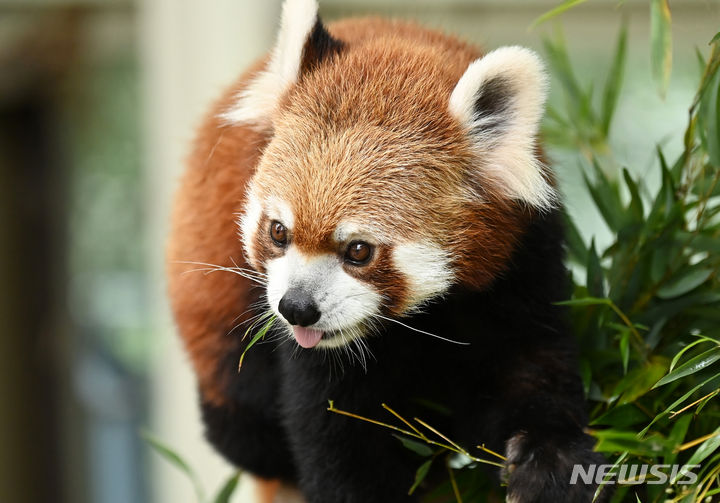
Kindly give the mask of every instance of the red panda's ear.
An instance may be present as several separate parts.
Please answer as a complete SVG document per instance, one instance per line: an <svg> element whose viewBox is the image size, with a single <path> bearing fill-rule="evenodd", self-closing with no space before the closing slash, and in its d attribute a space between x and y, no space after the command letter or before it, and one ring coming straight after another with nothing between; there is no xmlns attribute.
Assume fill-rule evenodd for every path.
<svg viewBox="0 0 720 503"><path fill-rule="evenodd" d="M547 93L547 77L541 60L533 51L520 47L502 47L471 63L451 94L449 108L451 114L463 124L478 155L478 174L485 184L490 184L503 195L541 209L554 206L557 200L555 189L551 186L543 172L544 168L536 153L536 139Z"/></svg>
<svg viewBox="0 0 720 503"><path fill-rule="evenodd" d="M251 125L259 130L268 131L272 129L272 116L282 96L305 72L309 72L327 58L339 52L343 44L331 36L318 16L318 6L316 0L285 0L282 9L281 23L276 42L266 67L253 78L239 94L236 103L221 116L229 124Z"/></svg>

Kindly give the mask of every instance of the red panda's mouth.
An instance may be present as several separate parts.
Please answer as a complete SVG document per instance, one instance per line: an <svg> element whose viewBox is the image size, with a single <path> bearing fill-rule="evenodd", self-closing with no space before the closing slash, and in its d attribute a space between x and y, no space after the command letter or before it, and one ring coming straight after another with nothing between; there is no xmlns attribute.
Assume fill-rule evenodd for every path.
<svg viewBox="0 0 720 503"><path fill-rule="evenodd" d="M324 333L324 331L295 325L293 327L293 335L300 346L307 349L315 347L322 340Z"/></svg>

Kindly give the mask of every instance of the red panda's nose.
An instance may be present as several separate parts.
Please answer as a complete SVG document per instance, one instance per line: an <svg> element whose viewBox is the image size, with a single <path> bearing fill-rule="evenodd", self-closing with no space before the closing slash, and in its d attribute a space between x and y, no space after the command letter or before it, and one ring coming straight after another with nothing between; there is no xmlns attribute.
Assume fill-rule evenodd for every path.
<svg viewBox="0 0 720 503"><path fill-rule="evenodd" d="M321 314L311 295L304 291L299 289L289 289L279 302L278 309L281 314L290 324L305 327L313 324L320 319Z"/></svg>

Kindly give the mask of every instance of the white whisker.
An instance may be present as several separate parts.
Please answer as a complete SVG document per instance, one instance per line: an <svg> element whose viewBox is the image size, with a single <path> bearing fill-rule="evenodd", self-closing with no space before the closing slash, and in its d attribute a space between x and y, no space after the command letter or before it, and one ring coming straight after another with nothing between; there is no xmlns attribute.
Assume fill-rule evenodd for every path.
<svg viewBox="0 0 720 503"><path fill-rule="evenodd" d="M250 280L263 286L267 284L267 274L245 268L238 267L232 258L231 260L237 267L227 267L209 263L190 261L175 261L179 263L204 266L205 267L184 271L182 274L193 272L204 272L205 274L209 274L218 271L230 272Z"/></svg>
<svg viewBox="0 0 720 503"><path fill-rule="evenodd" d="M425 331L418 329L397 320L377 314L376 313L375 317L392 322L393 322L413 331L433 337L444 341L460 345L470 345L470 343L466 342L457 341L447 338Z"/></svg>

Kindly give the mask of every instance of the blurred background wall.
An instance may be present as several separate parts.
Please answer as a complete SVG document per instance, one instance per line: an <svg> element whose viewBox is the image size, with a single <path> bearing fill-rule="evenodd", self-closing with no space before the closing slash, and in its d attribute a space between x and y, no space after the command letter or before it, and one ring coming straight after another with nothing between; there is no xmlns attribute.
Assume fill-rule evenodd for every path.
<svg viewBox="0 0 720 503"><path fill-rule="evenodd" d="M150 452L138 432L145 428L177 451L197 470L207 490L214 490L234 471L205 445L199 420L193 379L172 327L165 300L162 258L170 198L194 129L210 102L244 67L268 49L273 40L280 1L222 0L0 0L0 502L118 503L154 501L180 503L197 501L186 477ZM720 7L715 0L672 1L675 66L667 98L660 100L650 79L648 7L644 0L628 0L618 9L614 0L594 0L566 13L559 19L577 71L587 84L603 81L622 19L629 21L629 51L626 78L612 141L623 162L640 173L649 165L648 148L660 140L670 158L676 153L698 76L695 47L706 53L706 44L720 26ZM542 36L557 36L556 22L530 29L531 21L557 3L549 0L324 0L320 8L325 19L372 13L416 19L490 47L519 43L541 50ZM588 233L603 232L595 215L584 205L576 152L551 151L571 212ZM252 501L253 486L245 481L235 503Z"/></svg>

